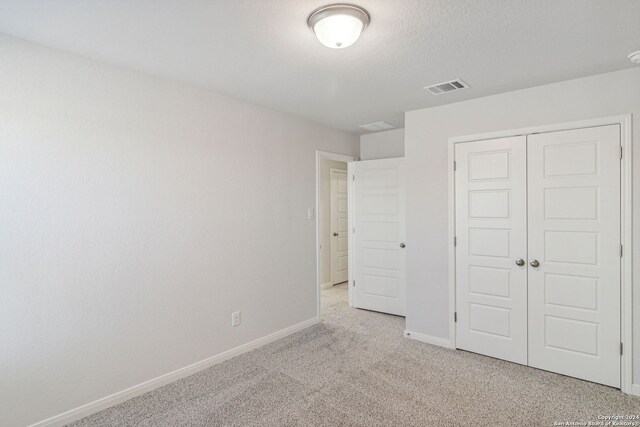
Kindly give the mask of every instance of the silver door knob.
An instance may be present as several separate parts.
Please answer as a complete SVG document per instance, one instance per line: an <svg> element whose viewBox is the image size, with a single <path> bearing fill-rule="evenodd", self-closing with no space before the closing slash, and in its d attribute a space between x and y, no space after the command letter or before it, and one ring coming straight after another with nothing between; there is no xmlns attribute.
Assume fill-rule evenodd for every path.
<svg viewBox="0 0 640 427"><path fill-rule="evenodd" d="M515 262L516 265L519 266L523 266L525 263L526 262L522 259L517 259Z"/></svg>
<svg viewBox="0 0 640 427"><path fill-rule="evenodd" d="M530 262L530 265L535 268L539 267L540 264L538 260L535 259Z"/></svg>
<svg viewBox="0 0 640 427"><path fill-rule="evenodd" d="M403 242L401 243L400 244L400 248L405 248L405 246L406 246L404 242Z"/></svg>
<svg viewBox="0 0 640 427"><path fill-rule="evenodd" d="M340 235L336 232L335 233L334 231L333 236L337 236L336 237Z"/></svg>

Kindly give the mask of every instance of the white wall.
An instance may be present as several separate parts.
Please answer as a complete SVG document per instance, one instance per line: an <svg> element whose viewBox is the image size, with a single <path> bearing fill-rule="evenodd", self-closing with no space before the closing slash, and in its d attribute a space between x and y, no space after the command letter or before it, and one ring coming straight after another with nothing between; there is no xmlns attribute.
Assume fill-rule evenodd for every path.
<svg viewBox="0 0 640 427"><path fill-rule="evenodd" d="M343 170L347 171L347 163L325 159L320 159L320 189L319 224L320 264L320 283L325 284L331 281L331 254L330 250L331 234L331 226L330 222L331 218L330 206L331 190L331 181L330 170L331 168Z"/></svg>
<svg viewBox="0 0 640 427"><path fill-rule="evenodd" d="M188 86L121 69L10 38L0 37L0 372L0 425L19 426L42 420L317 316L315 221L307 221L307 208L315 206L315 149L357 156L359 138L305 121ZM242 326L230 327L230 312L242 310Z"/></svg>
<svg viewBox="0 0 640 427"><path fill-rule="evenodd" d="M404 144L404 129L393 129L395 130L384 131L360 136L360 160L368 160L388 158L399 157L403 157L405 153Z"/></svg>
<svg viewBox="0 0 640 427"><path fill-rule="evenodd" d="M448 339L448 322L450 314L448 310L448 192L447 171L448 157L447 144L450 137L624 114L633 113L634 186L636 195L640 187L640 67L617 72L589 77L432 108L407 112L405 118L407 181L407 234L408 238L407 261L407 330ZM635 307L640 307L640 234L640 196L633 200L634 210L634 295ZM640 316L634 318L635 382L640 382Z"/></svg>

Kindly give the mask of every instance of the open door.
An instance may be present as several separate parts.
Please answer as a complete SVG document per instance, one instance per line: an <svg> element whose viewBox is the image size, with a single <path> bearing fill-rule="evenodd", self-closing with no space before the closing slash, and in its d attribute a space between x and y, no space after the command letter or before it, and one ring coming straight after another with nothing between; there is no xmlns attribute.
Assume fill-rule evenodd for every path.
<svg viewBox="0 0 640 427"><path fill-rule="evenodd" d="M353 196L352 238L354 306L358 308L405 316L405 215L404 158L385 159L355 162L352 164Z"/></svg>

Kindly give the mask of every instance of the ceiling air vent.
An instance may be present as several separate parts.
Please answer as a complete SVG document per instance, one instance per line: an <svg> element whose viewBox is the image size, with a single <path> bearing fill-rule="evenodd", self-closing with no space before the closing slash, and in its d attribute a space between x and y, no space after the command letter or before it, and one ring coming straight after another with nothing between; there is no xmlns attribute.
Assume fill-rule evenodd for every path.
<svg viewBox="0 0 640 427"><path fill-rule="evenodd" d="M397 127L389 123L382 121L378 122L368 124L362 125L358 127L366 130L376 132L374 131L379 131L391 129Z"/></svg>
<svg viewBox="0 0 640 427"><path fill-rule="evenodd" d="M469 85L459 79L458 79L447 82L444 82L423 88L430 91L434 95L440 95L446 93L460 90L465 89L469 87Z"/></svg>

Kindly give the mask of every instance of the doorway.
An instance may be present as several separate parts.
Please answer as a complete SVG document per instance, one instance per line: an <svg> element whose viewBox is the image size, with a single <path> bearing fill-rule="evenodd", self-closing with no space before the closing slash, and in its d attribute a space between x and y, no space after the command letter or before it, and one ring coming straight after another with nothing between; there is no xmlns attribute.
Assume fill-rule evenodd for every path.
<svg viewBox="0 0 640 427"><path fill-rule="evenodd" d="M347 300L349 273L349 232L348 217L350 202L348 180L348 163L357 159L353 157L318 151L316 164L317 198L316 202L317 260L318 312L320 317L322 295L333 288L333 294L338 291L344 293L344 300Z"/></svg>
<svg viewBox="0 0 640 427"><path fill-rule="evenodd" d="M329 172L330 197L329 198L329 248L330 282L332 286L348 281L348 242L349 238L348 227L348 196L346 163L341 162L331 161L336 166L340 163L340 168L330 167Z"/></svg>

